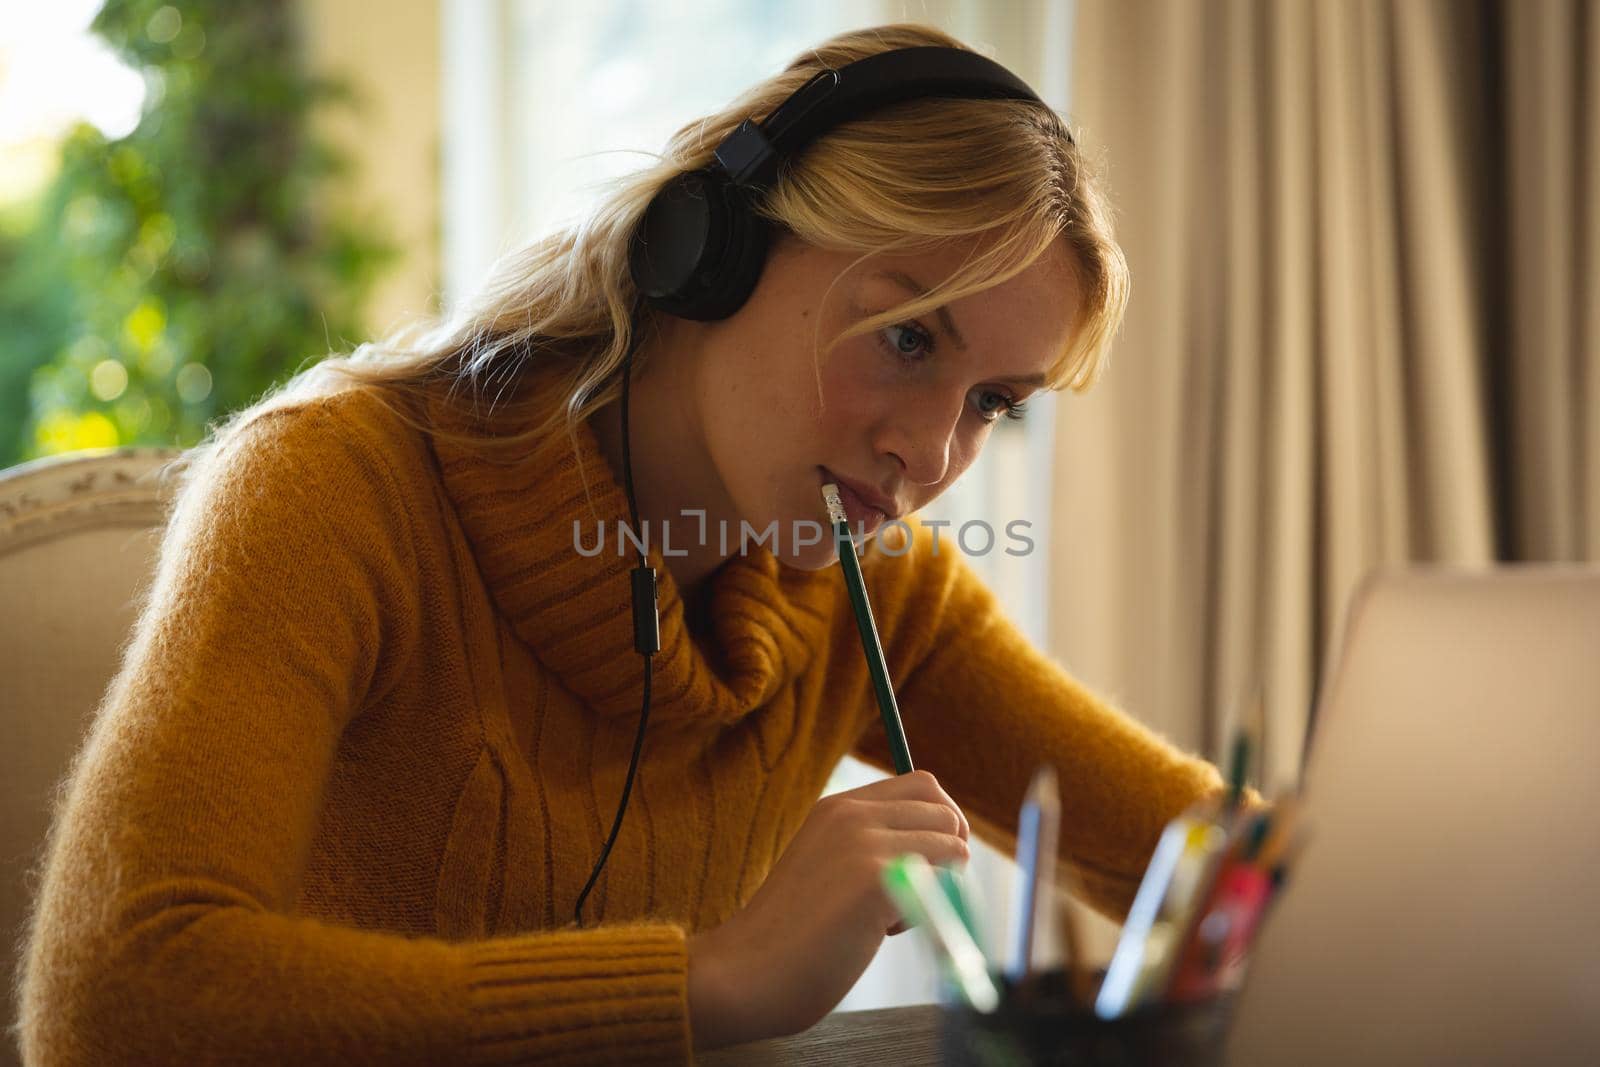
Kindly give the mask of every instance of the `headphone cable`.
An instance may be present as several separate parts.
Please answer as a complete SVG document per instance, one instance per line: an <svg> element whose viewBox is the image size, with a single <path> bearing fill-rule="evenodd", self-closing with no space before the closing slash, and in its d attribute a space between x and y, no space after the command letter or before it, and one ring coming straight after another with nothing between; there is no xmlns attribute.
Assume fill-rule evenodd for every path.
<svg viewBox="0 0 1600 1067"><path fill-rule="evenodd" d="M638 346L643 299L639 297L635 301L630 323L630 336L622 367L621 417L624 486L638 561L630 573L635 647L643 658L643 680L640 719L630 762L615 818L596 865L577 899L574 914L577 927L583 927L583 908L607 861L620 831L641 756L651 702L653 656L660 648L655 572L648 564L639 535L640 523L633 481L630 439L630 393L634 353Z"/></svg>

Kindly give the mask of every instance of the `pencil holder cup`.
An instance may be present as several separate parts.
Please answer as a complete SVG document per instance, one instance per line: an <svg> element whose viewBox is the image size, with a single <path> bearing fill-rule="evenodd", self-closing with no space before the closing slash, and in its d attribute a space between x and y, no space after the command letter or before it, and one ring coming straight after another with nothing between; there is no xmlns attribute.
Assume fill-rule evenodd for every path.
<svg viewBox="0 0 1600 1067"><path fill-rule="evenodd" d="M1231 996L1180 1004L1152 1004L1115 1019L1101 1019L1089 1005L1077 1003L1069 996L1066 975L1058 970L1036 975L1020 986L997 977L1002 1000L994 1013L980 1013L965 1005L946 1005L941 1015L941 1062L976 1067L1020 1067L1024 1065L1050 1065L1054 1067L1131 1067L1135 1065L1205 1067L1221 1065L1232 1000Z"/></svg>

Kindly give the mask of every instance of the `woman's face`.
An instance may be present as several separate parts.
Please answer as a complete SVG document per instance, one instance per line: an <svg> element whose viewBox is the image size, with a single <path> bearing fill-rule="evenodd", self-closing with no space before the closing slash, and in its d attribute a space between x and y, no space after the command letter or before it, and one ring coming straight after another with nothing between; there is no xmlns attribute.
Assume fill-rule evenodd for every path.
<svg viewBox="0 0 1600 1067"><path fill-rule="evenodd" d="M975 246L962 244L933 255L873 257L839 278L857 254L828 252L789 239L775 245L753 296L732 318L702 325L693 383L705 448L734 512L757 531L778 522L778 558L807 570L826 566L835 559L831 535L810 546L797 545L794 520L827 521L819 486L837 482L854 530L864 521L870 536L888 520L904 516L933 501L974 462L997 421L1044 386L1044 375L1069 340L1079 310L1079 285L1064 241L1015 278L906 322L847 339L817 359L815 346L870 315L885 312L936 285L959 268Z"/></svg>

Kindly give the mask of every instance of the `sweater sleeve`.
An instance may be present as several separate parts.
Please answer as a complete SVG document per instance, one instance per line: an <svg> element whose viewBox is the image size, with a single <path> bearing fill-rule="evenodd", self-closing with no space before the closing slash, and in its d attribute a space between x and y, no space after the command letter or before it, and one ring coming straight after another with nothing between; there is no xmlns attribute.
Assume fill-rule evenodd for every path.
<svg viewBox="0 0 1600 1067"><path fill-rule="evenodd" d="M196 471L176 503L140 622L62 790L21 970L18 1026L26 1062L37 1064L501 1064L612 1059L681 1063L689 1058L685 932L673 925L628 925L461 942L352 928L309 918L294 911L338 742L416 644L419 611L408 504L375 438L320 403L259 416L232 434Z"/></svg>
<svg viewBox="0 0 1600 1067"><path fill-rule="evenodd" d="M1071 867L1087 904L1119 921L1124 917L1165 823L1197 800L1219 794L1225 786L1214 765L1180 749L1088 689L1039 649L1009 620L999 602L946 537L934 551L928 529L918 524L913 544L901 558L876 560L875 606L881 598L895 631L885 639L907 739L915 764L932 772L960 805L979 835L1006 853L1014 851L1018 811L1034 770L1046 762L1057 768L1062 795L1061 859ZM890 766L890 754L875 707L859 741L857 755L878 766Z"/></svg>

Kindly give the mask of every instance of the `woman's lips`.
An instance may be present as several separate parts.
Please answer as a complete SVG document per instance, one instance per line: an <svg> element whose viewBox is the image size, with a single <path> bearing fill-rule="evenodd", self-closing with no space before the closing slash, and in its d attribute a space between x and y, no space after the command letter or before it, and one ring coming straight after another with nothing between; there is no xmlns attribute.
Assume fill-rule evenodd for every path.
<svg viewBox="0 0 1600 1067"><path fill-rule="evenodd" d="M844 507L851 531L854 535L861 536L863 529L867 535L873 533L887 518L885 512L873 505L867 503L857 492L827 469L822 467L823 484L831 482L838 487L841 503Z"/></svg>

